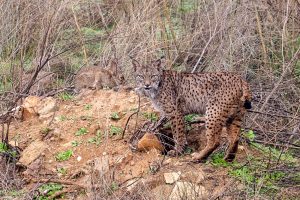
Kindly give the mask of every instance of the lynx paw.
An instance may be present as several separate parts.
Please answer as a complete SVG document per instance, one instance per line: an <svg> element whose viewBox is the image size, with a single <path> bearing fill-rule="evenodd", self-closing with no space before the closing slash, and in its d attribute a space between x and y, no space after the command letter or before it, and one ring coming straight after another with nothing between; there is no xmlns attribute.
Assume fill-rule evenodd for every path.
<svg viewBox="0 0 300 200"><path fill-rule="evenodd" d="M168 151L167 155L171 157L174 157L182 155L184 152L184 148L183 147L179 147L177 148L176 148L172 150Z"/></svg>

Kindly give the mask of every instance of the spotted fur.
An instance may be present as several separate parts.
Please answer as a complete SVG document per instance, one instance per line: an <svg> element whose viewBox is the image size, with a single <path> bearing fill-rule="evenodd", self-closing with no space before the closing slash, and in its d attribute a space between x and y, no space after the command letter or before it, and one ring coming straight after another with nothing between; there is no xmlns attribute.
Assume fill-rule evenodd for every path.
<svg viewBox="0 0 300 200"><path fill-rule="evenodd" d="M150 98L155 108L161 112L162 117L167 117L171 122L173 135L175 142L175 148L168 153L171 155L177 155L182 153L187 143L185 132L184 121L183 116L192 113L201 114L205 114L206 122L206 131L207 143L204 149L199 153L194 156L194 161L199 161L204 160L220 145L220 135L223 127L226 127L228 136L229 146L225 158L228 161L232 161L235 157L237 149L242 119L247 109L251 108L251 96L248 84L237 75L229 72L205 73L184 73L167 70L162 70L162 63L160 59L148 65L140 65L138 61L133 60L133 63L138 92Z"/></svg>

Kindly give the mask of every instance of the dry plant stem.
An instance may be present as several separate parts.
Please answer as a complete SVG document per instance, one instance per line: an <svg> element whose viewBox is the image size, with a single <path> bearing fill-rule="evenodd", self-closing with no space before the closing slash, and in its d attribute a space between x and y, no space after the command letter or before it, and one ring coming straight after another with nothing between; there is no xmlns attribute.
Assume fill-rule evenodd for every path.
<svg viewBox="0 0 300 200"><path fill-rule="evenodd" d="M208 41L206 43L201 53L199 58L194 66L192 71L190 72L193 73L197 70L197 68L201 61L203 57L205 52L206 52L206 50L215 36L216 36L217 32L217 28L218 24L216 22L214 28L213 33L210 33L210 37ZM216 17L216 5L214 0L214 9L215 19ZM209 20L209 17L208 18Z"/></svg>
<svg viewBox="0 0 300 200"><path fill-rule="evenodd" d="M257 6L255 6L255 14L257 23L257 27L261 43L261 45L263 56L264 63L266 66L267 62L267 55L266 46L264 40L263 34L262 31L262 27L261 22L257 8Z"/></svg>
<svg viewBox="0 0 300 200"><path fill-rule="evenodd" d="M130 115L127 120L125 126L123 130L121 139L124 139L126 129L127 129L128 124L130 120L136 113L137 117L138 120L138 114L140 111L140 95L138 95L138 110ZM134 132L136 131L137 119L136 122Z"/></svg>
<svg viewBox="0 0 300 200"><path fill-rule="evenodd" d="M74 8L72 5L72 11L74 19L76 26L80 39L81 43L84 56L86 64L87 62L87 55L85 46L83 40L84 42L83 37L81 31L80 25L79 25L76 14L74 10Z"/></svg>
<svg viewBox="0 0 300 200"><path fill-rule="evenodd" d="M270 93L267 97L265 101L258 112L262 112L262 111L265 107L270 99L276 91L280 85L286 75L289 70L289 69L291 66L297 59L300 54L300 48L298 48L290 62L285 66L284 64L283 69L284 70L281 75L279 79ZM253 120L257 120L256 119L258 115L256 114L253 118Z"/></svg>
<svg viewBox="0 0 300 200"><path fill-rule="evenodd" d="M300 118L291 116L280 115L276 114L272 114L264 112L252 110L248 110L248 112L252 112L253 113L265 115L277 117L286 118L297 120L299 120L300 122Z"/></svg>

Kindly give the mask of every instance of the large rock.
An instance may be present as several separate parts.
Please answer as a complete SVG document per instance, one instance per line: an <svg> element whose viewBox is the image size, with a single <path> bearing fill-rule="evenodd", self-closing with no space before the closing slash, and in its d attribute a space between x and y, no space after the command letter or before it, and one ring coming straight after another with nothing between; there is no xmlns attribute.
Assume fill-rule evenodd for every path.
<svg viewBox="0 0 300 200"><path fill-rule="evenodd" d="M159 140L156 135L149 133L147 133L139 140L138 145L138 150L141 151L148 151L152 149L156 149L160 151L163 151L164 149L164 147Z"/></svg>
<svg viewBox="0 0 300 200"><path fill-rule="evenodd" d="M58 108L56 99L55 99L52 97L47 97L45 98L40 100L38 105L37 106L37 112L40 116L41 117L55 112Z"/></svg>
<svg viewBox="0 0 300 200"><path fill-rule="evenodd" d="M184 199L193 200L202 200L207 199L207 193L206 189L202 186L199 186L195 184L188 182L176 182L175 186L172 191L171 195L169 196L169 200L180 200Z"/></svg>
<svg viewBox="0 0 300 200"><path fill-rule="evenodd" d="M57 101L53 97L49 97L43 98L36 96L28 96L27 99L26 97L22 106L23 108L23 120L27 120L33 117L35 117L39 116L40 119L46 119L52 117L57 109L58 111Z"/></svg>
<svg viewBox="0 0 300 200"><path fill-rule="evenodd" d="M36 96L29 96L25 98L22 106L23 108L23 120L27 120L33 117L39 116L38 115L37 108L41 99L40 97Z"/></svg>
<svg viewBox="0 0 300 200"><path fill-rule="evenodd" d="M37 140L33 142L26 148L24 150L21 154L21 156L19 160L20 163L26 166L30 165L33 161L37 159L48 147L48 146L45 142Z"/></svg>

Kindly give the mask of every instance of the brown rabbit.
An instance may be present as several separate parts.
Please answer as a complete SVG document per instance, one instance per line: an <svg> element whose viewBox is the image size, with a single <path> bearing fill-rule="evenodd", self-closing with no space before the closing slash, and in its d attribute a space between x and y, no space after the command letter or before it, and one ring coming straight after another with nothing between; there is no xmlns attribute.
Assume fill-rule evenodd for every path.
<svg viewBox="0 0 300 200"><path fill-rule="evenodd" d="M93 89L112 88L116 89L115 88L124 83L124 77L119 73L118 72L118 67L116 59L115 59L110 62L110 64L107 69L99 66L91 66L82 68L76 76L74 82L76 92L80 92L80 90L85 89Z"/></svg>

